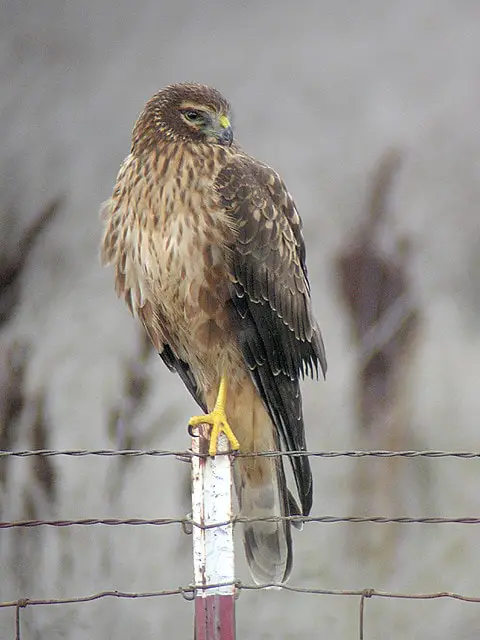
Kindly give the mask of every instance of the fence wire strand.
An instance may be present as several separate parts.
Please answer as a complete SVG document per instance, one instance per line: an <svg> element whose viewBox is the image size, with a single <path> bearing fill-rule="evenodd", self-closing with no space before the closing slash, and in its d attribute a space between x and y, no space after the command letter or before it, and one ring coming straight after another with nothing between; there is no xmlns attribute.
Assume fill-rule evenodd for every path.
<svg viewBox="0 0 480 640"><path fill-rule="evenodd" d="M229 520L207 525L196 522L187 517L179 518L146 519L140 518L88 518L72 520L26 520L0 521L0 529L51 527L61 528L75 526L154 526L179 525L185 528L197 527L204 530L231 525L258 522L269 522L273 523L288 522L303 524L314 523L334 524L341 523L347 523L360 524L364 523L383 524L480 524L480 517L407 517L363 516L338 516L324 515L322 516L283 516L249 517L238 516Z"/></svg>
<svg viewBox="0 0 480 640"><path fill-rule="evenodd" d="M460 451L424 450L420 451L414 450L397 451L381 450L341 450L337 451L277 451L242 453L233 453L235 457L245 458L268 457L290 457L337 458L343 457L350 458L362 458L366 457L387 458L444 458L471 459L480 458L480 452ZM39 449L41 450L22 450L12 451L0 450L0 458L16 457L21 458L38 456L43 457L165 457L181 458L188 460L194 457L209 457L205 454L194 453L190 450L163 450L159 449L143 450L83 449L61 450ZM219 453L216 455L233 455L230 453Z"/></svg>
<svg viewBox="0 0 480 640"><path fill-rule="evenodd" d="M319 589L275 583L258 584L244 584L240 581L202 585L189 585L172 589L143 592L127 592L115 590L99 592L83 596L67 598L33 599L24 598L17 600L0 602L0 609L15 608L15 640L21 640L20 623L21 610L33 606L67 605L87 603L109 598L118 599L136 599L155 598L181 595L186 601L193 601L198 591L204 592L209 589L215 589L219 587L234 586L238 595L243 591L259 591L273 589L300 594L355 597L359 598L359 640L364 640L365 599L375 597L382 598L420 600L449 599L467 602L480 603L480 597L470 596L453 592L409 593L380 591L375 589L351 590Z"/></svg>
<svg viewBox="0 0 480 640"><path fill-rule="evenodd" d="M425 600L442 599L449 599L475 603L480 603L480 597L472 596L448 591L416 593L392 592L373 589L344 590L334 589L322 589L277 583L253 584L237 581L217 583L206 585L189 585L172 589L142 592L128 592L113 590L104 591L78 597L64 598L33 599L25 598L9 601L0 602L0 608L15 608L22 609L32 606L64 605L86 603L109 598L124 599L142 599L181 595L187 600L193 600L197 592L221 587L234 586L239 594L243 591L263 591L273 589L300 594L331 596L342 596L362 598L379 598Z"/></svg>

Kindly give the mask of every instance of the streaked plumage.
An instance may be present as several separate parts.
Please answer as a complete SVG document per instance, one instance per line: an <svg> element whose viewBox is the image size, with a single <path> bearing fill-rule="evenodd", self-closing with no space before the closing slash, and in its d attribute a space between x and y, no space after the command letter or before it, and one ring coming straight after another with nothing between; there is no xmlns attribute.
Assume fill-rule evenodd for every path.
<svg viewBox="0 0 480 640"><path fill-rule="evenodd" d="M300 376L327 370L321 334L312 314L301 222L290 194L276 172L244 153L232 139L229 123L230 106L215 89L198 84L180 84L164 88L149 101L134 127L132 149L121 168L112 197L104 208L106 227L102 248L102 262L114 266L116 291L140 319L166 365L178 374L203 411L213 411L221 376L227 379L226 415L243 451L306 450L299 383ZM249 517L309 513L312 502L312 477L307 457L291 458L301 509L287 490L282 460L270 458L241 458L236 461L236 486L242 515ZM286 523L252 523L245 526L245 548L254 579L258 581L285 581L292 567L290 525Z"/></svg>

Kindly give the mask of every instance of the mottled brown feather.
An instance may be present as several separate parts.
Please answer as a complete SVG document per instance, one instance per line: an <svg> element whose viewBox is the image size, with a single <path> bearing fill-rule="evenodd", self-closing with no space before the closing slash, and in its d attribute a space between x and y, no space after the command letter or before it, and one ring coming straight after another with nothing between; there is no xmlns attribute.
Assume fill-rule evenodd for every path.
<svg viewBox="0 0 480 640"><path fill-rule="evenodd" d="M104 208L105 230L102 246L102 262L114 266L116 291L142 323L168 368L177 372L198 404L205 410L212 410L221 375L228 379L227 416L243 451L273 450L282 444L288 449L305 449L305 442L298 377L326 365L320 333L312 314L300 218L285 185L274 171L245 154L236 143L209 130L192 127L182 115L182 109L202 109L214 119L231 113L228 103L215 89L197 84L172 85L156 94L146 105L133 129L131 151L120 169L112 196ZM236 484L242 511L251 515L286 515L299 512L288 492L281 460L258 459L239 463ZM244 541L253 576L259 580L285 580L291 568L291 545L289 523L247 526ZM303 512L309 513L312 493L311 472L306 458L293 458L292 463Z"/></svg>

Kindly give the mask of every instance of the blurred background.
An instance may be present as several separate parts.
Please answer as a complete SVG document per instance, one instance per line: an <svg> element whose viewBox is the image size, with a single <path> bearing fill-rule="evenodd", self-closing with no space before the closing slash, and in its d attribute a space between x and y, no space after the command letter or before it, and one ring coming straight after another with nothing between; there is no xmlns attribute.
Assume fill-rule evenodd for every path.
<svg viewBox="0 0 480 640"><path fill-rule="evenodd" d="M167 371L113 292L113 274L99 266L100 203L109 197L122 159L128 152L131 127L147 98L170 82L193 80L217 86L233 103L237 139L252 154L275 167L285 179L303 217L315 310L324 334L329 364L327 382L305 382L304 393L308 443L311 450L376 449L479 450L480 363L480 4L474 0L367 0L356 4L346 0L252 2L175 0L2 0L0 8L0 449L189 448L186 424L195 407L179 380ZM0 537L0 599L76 597L103 590L145 591L174 588L192 581L191 540L175 527L80 527L2 530ZM478 528L459 524L342 524L309 524L295 534L295 565L290 584L323 589L375 589L410 593L447 590L480 596ZM0 459L0 519L138 518L183 517L189 510L189 466L173 459L57 458ZM480 464L474 459L312 459L315 482L314 515L463 516L480 515ZM178 597L134 601L106 601L55 607L30 607L22 612L22 639L192 638L193 605ZM358 638L358 598L243 591L237 603L238 638ZM459 602L374 599L365 603L365 639L472 639L480 636L480 605ZM0 608L0 638L14 637L14 611ZM239 547L238 575L250 582Z"/></svg>

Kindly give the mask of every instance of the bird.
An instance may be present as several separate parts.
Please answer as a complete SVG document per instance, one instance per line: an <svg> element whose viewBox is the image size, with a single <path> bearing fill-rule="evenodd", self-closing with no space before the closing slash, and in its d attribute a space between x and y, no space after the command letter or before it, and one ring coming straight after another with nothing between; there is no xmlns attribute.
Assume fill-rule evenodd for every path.
<svg viewBox="0 0 480 640"><path fill-rule="evenodd" d="M307 451L299 381L306 375L319 378L319 370L325 376L327 366L323 338L313 313L301 219L287 187L276 171L246 153L234 138L231 105L216 88L196 83L177 83L161 89L146 104L134 125L130 152L120 168L111 198L103 205L104 232L101 248L101 263L113 266L116 292L142 324L167 368L178 375L203 412L189 420L190 429L202 424L210 425L209 455L216 455L219 433L225 433L231 450L249 453ZM234 481L240 513L244 520L244 549L252 577L257 584L286 582L292 570L292 545L291 524L310 514L314 484L307 454L290 457L298 500L288 488L282 456L237 456L234 463Z"/></svg>

